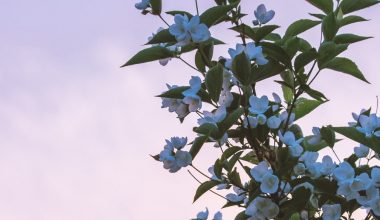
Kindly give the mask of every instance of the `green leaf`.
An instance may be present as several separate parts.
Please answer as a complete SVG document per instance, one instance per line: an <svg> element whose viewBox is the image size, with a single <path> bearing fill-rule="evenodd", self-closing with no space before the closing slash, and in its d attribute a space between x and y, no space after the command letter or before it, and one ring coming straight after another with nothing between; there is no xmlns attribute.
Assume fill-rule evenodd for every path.
<svg viewBox="0 0 380 220"><path fill-rule="evenodd" d="M156 15L160 15L162 10L162 0L150 0L150 4L152 9L152 14Z"/></svg>
<svg viewBox="0 0 380 220"><path fill-rule="evenodd" d="M308 114L314 110L323 103L323 102L315 100L311 100L304 98L299 98L296 102L296 106L294 110L295 116L295 120L297 120L303 117Z"/></svg>
<svg viewBox="0 0 380 220"><path fill-rule="evenodd" d="M318 144L314 145L313 145L309 143L309 140L315 136L312 135L310 136L308 136L304 137L304 139L302 143L303 148L304 146L305 151L307 151L318 152L318 151L323 149L329 146L328 145L324 140L321 140Z"/></svg>
<svg viewBox="0 0 380 220"><path fill-rule="evenodd" d="M338 30L338 27L336 17L334 13L332 12L326 16L323 20L322 25L322 30L325 41L331 41L335 36Z"/></svg>
<svg viewBox="0 0 380 220"><path fill-rule="evenodd" d="M307 0L307 2L308 2L316 7L320 9L327 14L333 11L333 1L331 0Z"/></svg>
<svg viewBox="0 0 380 220"><path fill-rule="evenodd" d="M321 14L309 13L310 15L319 19L323 20L323 19L326 15L325 14Z"/></svg>
<svg viewBox="0 0 380 220"><path fill-rule="evenodd" d="M317 58L318 54L315 48L313 48L309 50L302 53L297 56L294 63L296 73L297 71L298 73L300 69L304 67L311 62Z"/></svg>
<svg viewBox="0 0 380 220"><path fill-rule="evenodd" d="M233 184L237 186L242 189L244 189L244 187L241 181L240 175L239 174L236 170L236 168L231 172L227 174L228 178L231 182Z"/></svg>
<svg viewBox="0 0 380 220"><path fill-rule="evenodd" d="M211 180L212 181L207 181L203 183L197 188L196 193L194 197L193 202L194 202L200 198L201 196L214 187L219 184L221 184L217 181Z"/></svg>
<svg viewBox="0 0 380 220"><path fill-rule="evenodd" d="M207 73L205 79L205 83L208 91L212 100L213 100L216 102L218 102L220 94L222 89L223 79L223 73L224 69L222 65L221 64L217 64L217 65L210 69Z"/></svg>
<svg viewBox="0 0 380 220"><path fill-rule="evenodd" d="M221 131L226 131L235 124L244 112L244 109L240 107L229 114L228 115L223 121L219 123L218 127L219 127Z"/></svg>
<svg viewBox="0 0 380 220"><path fill-rule="evenodd" d="M155 46L155 47L146 48L139 52L123 65L121 67L144 63L158 60L168 58L173 56L173 53L167 49L163 47L159 46Z"/></svg>
<svg viewBox="0 0 380 220"><path fill-rule="evenodd" d="M302 88L308 95L317 100L323 102L328 100L324 94L319 91L313 89L306 85L301 85Z"/></svg>
<svg viewBox="0 0 380 220"><path fill-rule="evenodd" d="M237 4L232 4L230 5L215 6L211 8L210 8L200 15L201 24L202 23L203 23L207 26L210 27L217 23L219 19L220 19L227 15L228 12L237 6Z"/></svg>
<svg viewBox="0 0 380 220"><path fill-rule="evenodd" d="M228 168L227 171L230 172L232 170L236 163L239 159L241 155L243 152L241 151L233 155L229 161L228 160L227 167Z"/></svg>
<svg viewBox="0 0 380 220"><path fill-rule="evenodd" d="M350 16L344 17L339 23L340 26L342 27L346 25L348 25L354 23L368 21L368 20L359 16L351 15Z"/></svg>
<svg viewBox="0 0 380 220"><path fill-rule="evenodd" d="M335 35L334 41L335 43L340 44L349 44L357 42L371 38L373 37L368 37L360 36L353 34L341 34L336 36Z"/></svg>
<svg viewBox="0 0 380 220"><path fill-rule="evenodd" d="M227 159L236 153L244 149L240 148L242 147L233 146L235 147L231 147L225 150L222 155L221 157L221 161L223 161Z"/></svg>
<svg viewBox="0 0 380 220"><path fill-rule="evenodd" d="M348 74L365 82L369 83L365 78L361 71L360 71L355 63L349 59L347 58L337 57L332 60L324 65L323 68L331 69L337 71Z"/></svg>
<svg viewBox="0 0 380 220"><path fill-rule="evenodd" d="M282 89L284 98L287 103L290 103L292 100L294 95L293 91L294 85L294 76L291 71L284 71L284 72L280 74L281 78L283 79L285 83L281 85Z"/></svg>
<svg viewBox="0 0 380 220"><path fill-rule="evenodd" d="M199 152L203 145L206 141L208 138L208 136L200 136L195 139L189 152L191 155L193 160L194 160L196 156Z"/></svg>
<svg viewBox="0 0 380 220"><path fill-rule="evenodd" d="M348 138L354 141L362 144L369 147L377 153L380 153L380 138L372 137L373 138L368 138L354 127L333 127L332 129L336 132L343 135Z"/></svg>
<svg viewBox="0 0 380 220"><path fill-rule="evenodd" d="M284 38L290 38L290 37L298 35L312 28L321 23L320 21L315 21L307 19L301 19L291 24L286 31Z"/></svg>
<svg viewBox="0 0 380 220"><path fill-rule="evenodd" d="M236 56L235 57L232 62L232 71L237 79L244 85L248 85L250 84L249 80L251 72L251 65L250 61L244 51Z"/></svg>
<svg viewBox="0 0 380 220"><path fill-rule="evenodd" d="M292 69L292 66L291 59L283 48L273 43L267 42L262 42L259 44L263 47L263 51L268 57L273 59L283 64L290 69Z"/></svg>
<svg viewBox="0 0 380 220"><path fill-rule="evenodd" d="M341 8L343 13L346 14L366 8L374 5L379 3L380 1L378 0L343 0L340 5Z"/></svg>
<svg viewBox="0 0 380 220"><path fill-rule="evenodd" d="M285 70L285 66L282 65L278 63L278 62L271 59L269 59L269 62L265 65L261 65L252 67L251 70L251 76L250 83L255 83L279 74Z"/></svg>
<svg viewBox="0 0 380 220"><path fill-rule="evenodd" d="M318 65L321 70L326 62L328 62L346 50L347 50L348 46L348 44L335 44L335 43L331 41L327 41L327 42L322 43L318 51Z"/></svg>
<svg viewBox="0 0 380 220"><path fill-rule="evenodd" d="M254 31L253 39L255 42L259 42L271 33L276 29L280 27L276 25L266 25L252 30Z"/></svg>
<svg viewBox="0 0 380 220"><path fill-rule="evenodd" d="M190 13L185 11L173 10L175 11L169 11L165 13L173 16L175 16L176 14L185 15L190 19L194 16Z"/></svg>
<svg viewBox="0 0 380 220"><path fill-rule="evenodd" d="M166 98L179 99L183 99L184 97L182 93L183 92L191 87L187 86L181 86L179 87L173 88L157 96L157 97Z"/></svg>
<svg viewBox="0 0 380 220"><path fill-rule="evenodd" d="M206 65L204 61L203 60L200 50L197 50L196 54L195 55L195 64L198 69L202 72L205 72L206 70Z"/></svg>
<svg viewBox="0 0 380 220"><path fill-rule="evenodd" d="M320 129L320 133L323 140L327 143L329 147L333 148L334 147L336 138L335 137L335 133L331 126L326 126L328 127L323 127Z"/></svg>
<svg viewBox="0 0 380 220"><path fill-rule="evenodd" d="M193 131L199 134L203 134L204 135L213 137L217 135L218 131L217 125L209 123L205 123L197 127L196 127L192 130L195 130Z"/></svg>
<svg viewBox="0 0 380 220"><path fill-rule="evenodd" d="M290 38L286 40L283 47L286 52L291 59L293 58L300 49L300 46L301 42L300 38L295 36L295 37Z"/></svg>
<svg viewBox="0 0 380 220"><path fill-rule="evenodd" d="M176 40L174 36L170 34L169 29L165 29L158 32L158 33L153 36L153 38L146 44L151 44L168 43L175 43L176 41Z"/></svg>

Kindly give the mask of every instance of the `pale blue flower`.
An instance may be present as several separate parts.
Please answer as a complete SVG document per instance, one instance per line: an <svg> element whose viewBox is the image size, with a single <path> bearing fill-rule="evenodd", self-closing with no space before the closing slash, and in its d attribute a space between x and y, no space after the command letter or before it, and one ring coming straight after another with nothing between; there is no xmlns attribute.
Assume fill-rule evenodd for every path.
<svg viewBox="0 0 380 220"><path fill-rule="evenodd" d="M319 155L318 152L305 151L301 157L298 159L303 162L304 162L304 165L305 163L306 167L308 167L314 164L317 160Z"/></svg>
<svg viewBox="0 0 380 220"><path fill-rule="evenodd" d="M197 220L207 220L209 213L208 209L206 206L206 210L202 212L199 212L197 215Z"/></svg>
<svg viewBox="0 0 380 220"><path fill-rule="evenodd" d="M266 161L262 161L250 170L250 173L253 178L258 182L261 182L266 174L273 174L273 170L272 169L268 167L268 163Z"/></svg>
<svg viewBox="0 0 380 220"><path fill-rule="evenodd" d="M371 201L379 197L379 192L378 188L377 188L373 185L372 185L366 190L365 191L365 195L361 194L356 198L356 201L361 205L365 207L369 207L371 203Z"/></svg>
<svg viewBox="0 0 380 220"><path fill-rule="evenodd" d="M339 220L341 216L341 208L340 204L336 204L330 205L326 204L322 206L322 210L323 212L322 216L323 220Z"/></svg>
<svg viewBox="0 0 380 220"><path fill-rule="evenodd" d="M295 135L290 131L285 132L284 136L280 131L278 132L279 138L285 145L289 146L289 151L291 156L295 157L299 157L302 154L303 150L302 146L300 144L303 140L303 138L296 140Z"/></svg>
<svg viewBox="0 0 380 220"><path fill-rule="evenodd" d="M212 175L211 178L212 180L221 181L223 181L215 175L214 166L213 164L212 166L208 168L208 172Z"/></svg>
<svg viewBox="0 0 380 220"><path fill-rule="evenodd" d="M185 96L183 100L183 103L187 104L190 112L194 112L201 108L202 106L202 101L200 97L197 94L201 87L201 79L198 77L192 76L191 80L189 81L190 87L189 89L181 93Z"/></svg>
<svg viewBox="0 0 380 220"><path fill-rule="evenodd" d="M264 56L262 52L262 47L260 46L256 46L252 41L245 46L241 44L236 44L236 45L235 49L231 48L229 48L228 52L231 58L226 60L225 66L228 70L232 68L232 62L235 57L240 54L244 52L249 60L255 60L255 62L259 65L264 65L268 63L268 61Z"/></svg>
<svg viewBox="0 0 380 220"><path fill-rule="evenodd" d="M169 112L175 112L178 108L180 105L182 100L180 99L164 98L162 98L162 104L161 108L168 108ZM169 90L179 87L176 85L170 86L169 84L166 84L166 85Z"/></svg>
<svg viewBox="0 0 380 220"><path fill-rule="evenodd" d="M256 197L248 206L245 211L245 214L254 218L252 219L272 219L276 217L279 213L279 209L278 205L268 198Z"/></svg>
<svg viewBox="0 0 380 220"><path fill-rule="evenodd" d="M265 115L264 114L261 114L257 115L258 124L263 125L265 124L267 119Z"/></svg>
<svg viewBox="0 0 380 220"><path fill-rule="evenodd" d="M320 143L322 139L321 132L320 134L320 129L317 127L313 127L312 129L312 133L314 134L308 141L308 143L312 145L316 145Z"/></svg>
<svg viewBox="0 0 380 220"><path fill-rule="evenodd" d="M267 120L267 124L269 128L273 129L277 129L279 128L281 123L281 119L279 117L275 116L272 116Z"/></svg>
<svg viewBox="0 0 380 220"><path fill-rule="evenodd" d="M371 174L371 178L373 183L376 187L380 187L380 168L376 167L374 167L373 169L372 167Z"/></svg>
<svg viewBox="0 0 380 220"><path fill-rule="evenodd" d="M222 220L222 213L218 211L218 212L214 214L213 220Z"/></svg>
<svg viewBox="0 0 380 220"><path fill-rule="evenodd" d="M347 162L341 162L338 167L333 170L333 175L336 180L337 180L339 185L344 182L346 181L350 181L354 178L355 174L355 172L351 165Z"/></svg>
<svg viewBox="0 0 380 220"><path fill-rule="evenodd" d="M360 124L357 128L358 131L366 135L366 137L372 137L372 135L374 135L378 137L380 137L380 132L378 131L374 131L379 128L380 128L380 118L377 117L376 114L371 114L370 116L362 115L360 115L359 120Z"/></svg>
<svg viewBox="0 0 380 220"><path fill-rule="evenodd" d="M367 146L360 144L360 146L358 147L354 147L354 151L355 155L359 158L365 158L369 153L369 148Z"/></svg>
<svg viewBox="0 0 380 220"><path fill-rule="evenodd" d="M371 180L368 174L366 173L361 173L361 174L355 177L350 184L350 188L354 191L358 191L367 190L371 185Z"/></svg>
<svg viewBox="0 0 380 220"><path fill-rule="evenodd" d="M294 173L297 175L303 175L305 172L306 168L304 164L303 163L299 163L295 165L293 169Z"/></svg>
<svg viewBox="0 0 380 220"><path fill-rule="evenodd" d="M272 93L272 95L274 99L274 103L277 103L274 105L272 105L272 111L275 112L279 109L280 106L278 105L281 105L281 99L279 95L275 93Z"/></svg>
<svg viewBox="0 0 380 220"><path fill-rule="evenodd" d="M263 193L267 193L272 194L276 192L277 192L279 184L279 180L277 176L269 173L267 173L263 178L260 185L260 189Z"/></svg>
<svg viewBox="0 0 380 220"><path fill-rule="evenodd" d="M370 207L373 212L376 216L380 216L380 197L378 197L376 198L370 202Z"/></svg>
<svg viewBox="0 0 380 220"><path fill-rule="evenodd" d="M358 192L353 190L350 186L351 185L351 181L347 181L340 184L337 190L337 194L340 195L344 196L348 202L349 201L355 199L359 196L359 194Z"/></svg>
<svg viewBox="0 0 380 220"><path fill-rule="evenodd" d="M169 27L169 31L176 39L179 43L180 45L184 45L189 44L191 40L194 42L199 43L205 41L209 39L211 35L206 25L202 23L200 23L200 17L198 16L194 16L189 20L190 19L186 16L188 15L182 15L179 14L175 15L174 20L175 24L174 24Z"/></svg>
<svg viewBox="0 0 380 220"><path fill-rule="evenodd" d="M311 164L307 167L308 171L308 176L312 178L312 179L316 179L320 177L322 175L321 170L321 163L317 163L319 162Z"/></svg>
<svg viewBox="0 0 380 220"><path fill-rule="evenodd" d="M240 202L242 201L246 198L245 191L241 189L238 187L234 186L233 189L235 193L230 193L226 195L227 200L228 200L232 202Z"/></svg>
<svg viewBox="0 0 380 220"><path fill-rule="evenodd" d="M165 140L168 146L170 146L170 149L174 149L174 148L178 150L182 149L187 143L187 137L171 137L170 142L169 140Z"/></svg>
<svg viewBox="0 0 380 220"><path fill-rule="evenodd" d="M269 101L267 96L265 96L265 95L260 98L254 95L252 95L249 99L250 106L249 111L253 114L258 114L256 115L264 114L269 108Z"/></svg>
<svg viewBox="0 0 380 220"><path fill-rule="evenodd" d="M272 10L268 11L267 10L264 4L260 4L254 12L254 14L256 18L253 22L254 25L265 24L272 20L275 14L276 13Z"/></svg>
<svg viewBox="0 0 380 220"><path fill-rule="evenodd" d="M192 157L190 153L186 151L178 150L175 155L175 159L178 166L181 167L185 167L191 164L192 160Z"/></svg>
<svg viewBox="0 0 380 220"><path fill-rule="evenodd" d="M218 102L219 104L224 106L226 107L230 107L233 101L233 95L229 90L225 90L223 89L220 95Z"/></svg>
<svg viewBox="0 0 380 220"><path fill-rule="evenodd" d="M246 128L256 128L258 125L259 124L258 119L257 117L249 116L245 118L244 118L243 122L243 126Z"/></svg>
<svg viewBox="0 0 380 220"><path fill-rule="evenodd" d="M333 171L335 169L336 165L333 161L331 157L327 155L326 155L322 158L322 162L321 165L320 170L323 176L324 175L330 175Z"/></svg>
<svg viewBox="0 0 380 220"><path fill-rule="evenodd" d="M201 125L207 123L214 124L216 127L216 124L220 122L225 119L225 118L227 114L226 107L224 106L220 106L217 110L212 113L213 112L203 111L203 113L204 117L199 119L198 120L198 124Z"/></svg>
<svg viewBox="0 0 380 220"><path fill-rule="evenodd" d="M149 4L150 4L150 0L140 0L142 1L135 4L135 8L139 10L146 10L144 9L148 8Z"/></svg>
<svg viewBox="0 0 380 220"><path fill-rule="evenodd" d="M285 123L287 119L289 114L287 113L289 112L285 111L280 114L280 119ZM295 113L291 113L289 118L288 125L290 125L294 122L295 118Z"/></svg>

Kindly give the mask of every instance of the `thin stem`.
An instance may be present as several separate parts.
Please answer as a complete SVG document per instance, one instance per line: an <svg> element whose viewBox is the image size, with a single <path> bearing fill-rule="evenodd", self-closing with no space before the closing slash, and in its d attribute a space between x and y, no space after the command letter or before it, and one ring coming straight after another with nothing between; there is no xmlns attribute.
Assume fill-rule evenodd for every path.
<svg viewBox="0 0 380 220"><path fill-rule="evenodd" d="M331 148L334 154L340 163L341 163L341 161L333 148Z"/></svg>
<svg viewBox="0 0 380 220"><path fill-rule="evenodd" d="M193 165L191 164L189 165L199 173L205 177L211 180L212 180L212 179L197 168Z"/></svg>
<svg viewBox="0 0 380 220"><path fill-rule="evenodd" d="M379 101L379 99L377 95L376 97L376 115L378 113Z"/></svg>
<svg viewBox="0 0 380 220"><path fill-rule="evenodd" d="M321 71L322 70L318 70L318 72L316 74L308 84L309 85L314 81Z"/></svg>
<svg viewBox="0 0 380 220"><path fill-rule="evenodd" d="M160 15L158 15L161 20L169 27L170 26L168 22Z"/></svg>
<svg viewBox="0 0 380 220"><path fill-rule="evenodd" d="M195 67L183 59L184 58L178 57L178 59L179 59L188 66L193 69L197 71L198 72L199 72L204 76L206 75L201 71L199 70Z"/></svg>
<svg viewBox="0 0 380 220"><path fill-rule="evenodd" d="M197 14L199 17L199 13L198 2L199 1L195 0L195 2Z"/></svg>
<svg viewBox="0 0 380 220"><path fill-rule="evenodd" d="M209 191L218 196L228 201L228 200L225 196L219 195L221 194L214 192L216 191L210 190ZM202 182L197 179L191 172L190 170L187 170L192 177L200 184L202 184Z"/></svg>

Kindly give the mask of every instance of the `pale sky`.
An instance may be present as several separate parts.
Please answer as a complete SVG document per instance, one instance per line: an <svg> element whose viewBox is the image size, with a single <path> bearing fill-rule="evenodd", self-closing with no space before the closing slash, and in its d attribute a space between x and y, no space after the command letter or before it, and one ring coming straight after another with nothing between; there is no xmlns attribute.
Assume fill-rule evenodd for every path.
<svg viewBox="0 0 380 220"><path fill-rule="evenodd" d="M175 174L169 174L159 163L152 160L148 155L159 153L165 144L164 139L173 136L184 136L193 137L192 128L196 122L196 117L188 117L184 124L180 125L174 115L161 108L161 100L153 97L165 90L165 83L185 85L196 72L177 61L170 62L167 67L161 67L157 62L120 69L120 65L137 52L142 49L147 37L160 26L165 26L155 17L141 15L134 7L135 1L68 0L64 1L32 0L0 0L0 196L0 219L16 220L130 220L165 219L170 220L189 219L208 206L211 213L215 213L224 202L212 194L207 194L193 205L192 200L197 184L184 169ZM357 24L343 30L375 38L352 45L345 54L357 63L372 84L368 85L348 76L333 72L323 72L313 87L322 90L331 101L300 122L304 127L304 132L309 135L312 125L344 125L351 120L350 113L376 104L376 95L380 94L380 78L378 70L378 52L380 48L380 6L359 13L372 21L363 24ZM252 14L245 19L247 23L253 20L253 9L262 2L277 13L272 23L279 24L284 27L297 19L308 17L307 12L319 12L301 0L278 1L274 0L243 0L243 12ZM208 145L194 163L205 172L220 152ZM180 9L195 12L193 1L164 0L164 10ZM212 35L234 45L233 33L222 28L211 28ZM278 85L271 78L259 86L258 93L270 95L273 90L280 91ZM337 148L340 155L348 155L354 146L352 142L342 141ZM316 43L319 37L318 29L302 35ZM234 218L235 209L222 210L226 220ZM213 0L200 0L200 11L213 4ZM217 49L215 57L227 54L228 44ZM171 23L171 16L164 16ZM185 59L190 60L192 56L186 55Z"/></svg>

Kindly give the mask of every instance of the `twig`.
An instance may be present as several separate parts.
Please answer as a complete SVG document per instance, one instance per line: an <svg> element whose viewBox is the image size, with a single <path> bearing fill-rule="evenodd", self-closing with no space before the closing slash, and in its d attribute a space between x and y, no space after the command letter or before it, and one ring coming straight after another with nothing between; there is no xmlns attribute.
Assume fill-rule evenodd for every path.
<svg viewBox="0 0 380 220"><path fill-rule="evenodd" d="M218 196L228 201L228 199L224 196L221 195L221 194L214 192L216 191L210 190L209 191ZM190 170L187 170L190 175L200 184L202 184L202 182L197 179L191 172Z"/></svg>
<svg viewBox="0 0 380 220"><path fill-rule="evenodd" d="M198 2L199 1L195 0L195 2L197 14L199 16Z"/></svg>

